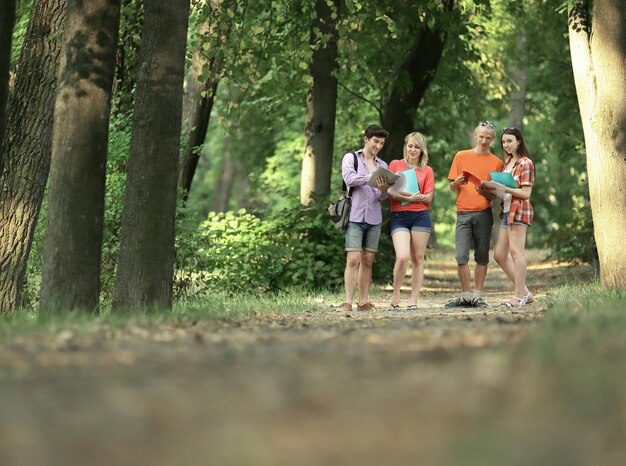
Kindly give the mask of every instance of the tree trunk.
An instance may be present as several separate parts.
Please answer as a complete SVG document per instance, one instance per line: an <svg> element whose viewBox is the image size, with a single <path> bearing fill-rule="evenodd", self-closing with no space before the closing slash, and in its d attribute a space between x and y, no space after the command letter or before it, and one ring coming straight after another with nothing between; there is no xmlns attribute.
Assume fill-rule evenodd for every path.
<svg viewBox="0 0 626 466"><path fill-rule="evenodd" d="M510 104L509 125L517 128L523 132L524 126L523 120L525 115L526 87L528 72L528 66L526 58L527 33L520 27L519 33L516 38L516 48L517 54L514 67L512 73L515 88L511 91L509 100Z"/></svg>
<svg viewBox="0 0 626 466"><path fill-rule="evenodd" d="M626 190L623 183L626 178L626 58L626 13L620 0L594 0L591 25L589 21L588 1L579 1L569 5L568 16L572 62L585 140L591 206L600 267L600 278L603 285L610 288L626 288L626 248L619 247L626 233Z"/></svg>
<svg viewBox="0 0 626 466"><path fill-rule="evenodd" d="M17 308L35 228L42 202L50 165L51 143L57 68L62 45L59 36L65 17L65 0L36 0L31 11L31 16L18 63L15 84L7 106L5 136L4 140L5 156L0 177L0 313L12 313Z"/></svg>
<svg viewBox="0 0 626 466"><path fill-rule="evenodd" d="M337 25L339 5L339 1L316 0L316 18L312 21L311 34L311 45L313 49L312 63L310 69L313 82L307 97L307 109L305 129L305 150L302 164L300 198L302 204L307 205L312 201L313 196L327 196L330 192L330 183L332 166L337 96L337 81L336 74L338 65L337 61L338 51L337 46L338 36ZM321 39L326 37L327 41Z"/></svg>
<svg viewBox="0 0 626 466"><path fill-rule="evenodd" d="M393 159L402 158L405 135L414 131L414 124L415 114L423 96L434 76L442 56L447 35L445 31L438 28L432 29L423 23L418 33L413 46L407 58L403 64L397 71L395 81L390 94L383 107L382 116L382 125L391 131L381 157L388 162ZM442 3L447 14L452 14L455 0L444 0ZM411 83L407 88L406 82Z"/></svg>
<svg viewBox="0 0 626 466"><path fill-rule="evenodd" d="M113 306L114 310L145 308L171 308L173 275L177 181L182 105L182 94L187 26L189 13L189 0L154 0L145 4L144 25L141 42L128 172Z"/></svg>
<svg viewBox="0 0 626 466"><path fill-rule="evenodd" d="M58 76L58 90L56 99L46 229L43 250L42 284L40 306L43 311L67 310L96 311L99 305L100 275L104 214L104 200L110 107L119 22L120 0L68 0L67 15L64 31L64 46Z"/></svg>
<svg viewBox="0 0 626 466"><path fill-rule="evenodd" d="M220 176L212 205L212 210L215 212L227 212L236 173L236 168L232 158L232 137L227 134L225 141L223 155L222 167L220 172Z"/></svg>
<svg viewBox="0 0 626 466"><path fill-rule="evenodd" d="M2 166L3 152L2 145L5 126L5 113L8 96L8 88L13 28L14 30L16 4L16 0L1 0L0 9L0 171Z"/></svg>
<svg viewBox="0 0 626 466"><path fill-rule="evenodd" d="M184 148L181 160L181 165L178 182L179 187L183 192L183 200L186 202L197 167L199 159L200 148L204 142L210 121L210 117L219 81L212 72L203 83L198 79L203 67L207 64L207 60L202 51L202 41L199 40L192 56L192 62L185 81L185 96L183 106L183 128ZM215 56L209 59L208 67L213 70L218 66L215 62Z"/></svg>

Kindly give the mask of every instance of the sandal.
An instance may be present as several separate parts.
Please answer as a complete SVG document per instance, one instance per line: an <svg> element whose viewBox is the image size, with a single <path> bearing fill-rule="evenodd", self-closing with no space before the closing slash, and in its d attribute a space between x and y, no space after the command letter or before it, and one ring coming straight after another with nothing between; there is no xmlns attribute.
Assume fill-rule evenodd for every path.
<svg viewBox="0 0 626 466"><path fill-rule="evenodd" d="M529 304L533 302L534 301L534 297L532 293L532 292L529 291L527 295L525 296L526 302L526 304Z"/></svg>
<svg viewBox="0 0 626 466"><path fill-rule="evenodd" d="M406 309L409 311L413 311L418 309L417 305L415 304L410 304L412 305L408 305Z"/></svg>
<svg viewBox="0 0 626 466"><path fill-rule="evenodd" d="M527 296L525 296L521 298L515 296L509 301L502 304L508 308L521 307L527 303ZM517 302L510 302L513 300L517 300Z"/></svg>
<svg viewBox="0 0 626 466"><path fill-rule="evenodd" d="M367 302L363 304L362 305L358 303L357 304L357 311L374 311L375 309L375 307L372 303L368 302Z"/></svg>
<svg viewBox="0 0 626 466"><path fill-rule="evenodd" d="M350 313L351 312L353 307L351 303L343 303L339 306L339 310L340 310L346 313Z"/></svg>
<svg viewBox="0 0 626 466"><path fill-rule="evenodd" d="M388 308L389 311L399 311L400 309L400 305L398 305L390 304Z"/></svg>

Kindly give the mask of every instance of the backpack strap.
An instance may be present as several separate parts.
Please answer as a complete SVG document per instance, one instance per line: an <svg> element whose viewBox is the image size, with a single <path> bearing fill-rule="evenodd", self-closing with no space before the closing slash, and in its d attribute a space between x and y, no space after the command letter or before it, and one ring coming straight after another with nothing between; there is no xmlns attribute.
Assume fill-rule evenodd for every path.
<svg viewBox="0 0 626 466"><path fill-rule="evenodd" d="M346 192L347 190L347 196L350 197L352 192L352 186L349 190L342 176L342 192ZM354 165L355 173L358 169L358 160L357 156L355 152L351 151L350 153L353 155L354 161Z"/></svg>

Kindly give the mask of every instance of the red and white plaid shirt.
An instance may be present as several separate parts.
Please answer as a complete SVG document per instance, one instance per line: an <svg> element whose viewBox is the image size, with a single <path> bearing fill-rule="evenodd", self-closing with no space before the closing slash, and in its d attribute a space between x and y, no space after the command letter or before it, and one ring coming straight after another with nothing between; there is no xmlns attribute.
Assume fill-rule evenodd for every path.
<svg viewBox="0 0 626 466"><path fill-rule="evenodd" d="M509 225L515 222L520 222L530 226L533 218L533 209L529 199L523 199L512 196L508 220ZM527 157L523 156L516 161L511 173L514 179L520 188L526 186L533 186L534 182L534 163ZM511 161L510 155L505 162L505 166Z"/></svg>

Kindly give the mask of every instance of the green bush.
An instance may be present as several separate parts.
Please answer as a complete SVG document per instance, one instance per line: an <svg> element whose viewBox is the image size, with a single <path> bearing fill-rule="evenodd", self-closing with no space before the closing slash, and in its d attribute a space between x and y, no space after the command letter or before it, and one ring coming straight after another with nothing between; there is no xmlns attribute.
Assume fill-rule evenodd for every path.
<svg viewBox="0 0 626 466"><path fill-rule="evenodd" d="M195 235L180 236L177 246L179 294L196 294L211 290L226 290L231 292L254 291L276 291L291 288L313 289L324 288L335 288L342 283L345 254L343 250L343 234L331 225L325 207L321 204L313 207L294 206L275 213L263 219L242 209L238 212L210 213Z"/></svg>

